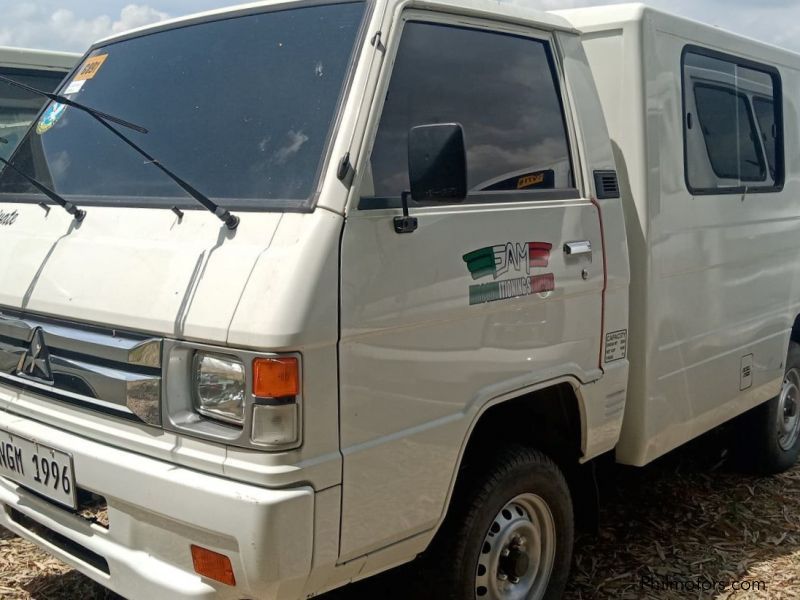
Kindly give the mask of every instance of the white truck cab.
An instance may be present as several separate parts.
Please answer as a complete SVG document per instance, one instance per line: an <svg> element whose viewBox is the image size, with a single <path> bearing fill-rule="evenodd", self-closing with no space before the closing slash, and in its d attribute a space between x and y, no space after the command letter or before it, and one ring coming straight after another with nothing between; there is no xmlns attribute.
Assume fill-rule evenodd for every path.
<svg viewBox="0 0 800 600"><path fill-rule="evenodd" d="M95 43L34 122L0 174L0 210L17 215L0 228L0 524L38 544L93 579L129 598L305 599L420 557L427 577L411 597L462 600L559 597L568 577L575 523L595 506L592 461L606 454L639 466L725 421L744 415L755 468L772 472L791 467L800 449L800 358L794 326L800 303L795 197L796 109L780 92L798 84L795 55L639 6L544 14L517 3L468 0L302 2L255 3L150 26Z"/></svg>

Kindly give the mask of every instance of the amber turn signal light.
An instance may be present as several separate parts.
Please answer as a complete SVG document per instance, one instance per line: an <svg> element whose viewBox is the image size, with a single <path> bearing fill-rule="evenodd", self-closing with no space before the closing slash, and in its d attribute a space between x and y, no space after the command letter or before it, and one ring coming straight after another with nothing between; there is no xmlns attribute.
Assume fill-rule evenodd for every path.
<svg viewBox="0 0 800 600"><path fill-rule="evenodd" d="M235 586L236 582L230 559L226 556L195 545L191 545L191 551L195 572L205 577L231 586Z"/></svg>
<svg viewBox="0 0 800 600"><path fill-rule="evenodd" d="M256 358L253 362L253 393L256 397L265 398L278 398L289 397L298 395L300 390L299 366L297 357L276 357L272 358Z"/></svg>

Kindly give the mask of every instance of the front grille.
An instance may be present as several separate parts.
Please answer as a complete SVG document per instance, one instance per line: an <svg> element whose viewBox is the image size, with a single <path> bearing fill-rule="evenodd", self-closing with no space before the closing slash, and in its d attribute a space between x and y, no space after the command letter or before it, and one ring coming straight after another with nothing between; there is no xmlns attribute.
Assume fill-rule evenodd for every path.
<svg viewBox="0 0 800 600"><path fill-rule="evenodd" d="M6 507L9 518L16 524L34 536L49 543L78 560L109 576L110 570L107 561L100 555L33 520L14 508Z"/></svg>
<svg viewBox="0 0 800 600"><path fill-rule="evenodd" d="M72 403L157 425L161 425L161 339L96 328L91 328L11 311L5 309L0 312L0 383L20 389L26 389L58 400Z"/></svg>

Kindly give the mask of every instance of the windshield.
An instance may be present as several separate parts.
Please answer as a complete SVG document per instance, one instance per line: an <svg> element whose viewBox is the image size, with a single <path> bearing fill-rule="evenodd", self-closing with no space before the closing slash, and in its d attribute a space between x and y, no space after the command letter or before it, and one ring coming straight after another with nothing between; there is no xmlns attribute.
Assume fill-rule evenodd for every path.
<svg viewBox="0 0 800 600"><path fill-rule="evenodd" d="M184 180L228 208L306 208L310 203L364 11L363 2L302 7L243 16L170 29L95 48L60 92L73 100L146 127L148 134L125 130L126 135ZM14 153L12 163L63 196L75 196L78 203L196 206L181 188L85 112L51 102ZM0 174L0 201L18 201L20 194L37 194L25 179L7 167Z"/></svg>

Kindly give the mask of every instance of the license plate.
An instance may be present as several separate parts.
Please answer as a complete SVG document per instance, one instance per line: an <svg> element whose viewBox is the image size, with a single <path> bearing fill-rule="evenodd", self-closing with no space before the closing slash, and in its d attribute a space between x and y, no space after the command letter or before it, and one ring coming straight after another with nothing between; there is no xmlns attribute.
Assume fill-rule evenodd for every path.
<svg viewBox="0 0 800 600"><path fill-rule="evenodd" d="M73 509L77 508L73 462L71 455L25 438L0 430L0 475L58 503Z"/></svg>

